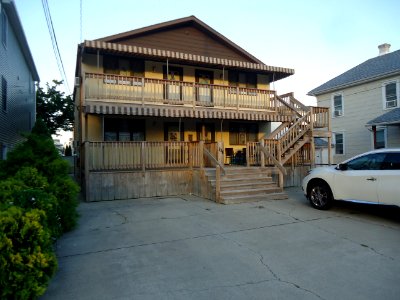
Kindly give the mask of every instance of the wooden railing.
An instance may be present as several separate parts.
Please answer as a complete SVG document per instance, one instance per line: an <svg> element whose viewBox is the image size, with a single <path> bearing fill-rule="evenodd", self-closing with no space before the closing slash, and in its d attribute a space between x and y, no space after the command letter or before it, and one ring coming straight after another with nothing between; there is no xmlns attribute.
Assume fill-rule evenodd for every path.
<svg viewBox="0 0 400 300"><path fill-rule="evenodd" d="M89 171L118 170L138 170L155 169L178 168L205 167L210 167L214 162L211 163L203 158L206 150L212 157L217 157L215 142L205 144L201 142L85 142L85 156L88 160L86 164Z"/></svg>
<svg viewBox="0 0 400 300"><path fill-rule="evenodd" d="M104 74L86 73L84 86L85 92L85 99L93 101L121 102L126 102L140 104L144 105L154 103L160 104L179 105L207 107L218 107L237 110L256 110L279 111L280 113L293 115L293 108L287 103L276 95L275 91L259 89L243 88L222 85L202 84L191 82L165 80L137 77L124 76Z"/></svg>

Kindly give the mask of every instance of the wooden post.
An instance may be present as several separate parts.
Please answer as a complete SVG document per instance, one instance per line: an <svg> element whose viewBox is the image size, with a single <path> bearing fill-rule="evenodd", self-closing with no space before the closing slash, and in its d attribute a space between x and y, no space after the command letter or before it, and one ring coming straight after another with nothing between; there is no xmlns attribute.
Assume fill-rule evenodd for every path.
<svg viewBox="0 0 400 300"><path fill-rule="evenodd" d="M375 124L373 127L372 125L373 137L373 149L376 149L377 147L377 132Z"/></svg>
<svg viewBox="0 0 400 300"><path fill-rule="evenodd" d="M250 150L249 152L250 149L248 141L246 144L246 166L249 167L250 165L250 152L249 154Z"/></svg>
<svg viewBox="0 0 400 300"><path fill-rule="evenodd" d="M221 186L220 185L220 180L221 174L220 167L218 164L216 167L216 202L219 203L220 203L221 199L220 190Z"/></svg>
<svg viewBox="0 0 400 300"><path fill-rule="evenodd" d="M314 132L314 107L311 106L310 109L310 131L311 135L310 146L311 150L310 148L311 154L310 152L311 167L314 168L315 166L315 151Z"/></svg>
<svg viewBox="0 0 400 300"><path fill-rule="evenodd" d="M265 156L263 152L261 150L260 153L260 163L262 168L265 167ZM261 139L260 142L260 147L265 147L265 143L264 139Z"/></svg>
<svg viewBox="0 0 400 300"><path fill-rule="evenodd" d="M84 167L85 193L85 197L86 201L90 201L91 200L90 195L90 182L89 178L90 172L89 168L90 168L89 160L91 155L90 150L90 146L89 142L85 142L84 145Z"/></svg>
<svg viewBox="0 0 400 300"><path fill-rule="evenodd" d="M203 169L204 167L204 141L199 141L199 150L200 168Z"/></svg>
<svg viewBox="0 0 400 300"><path fill-rule="evenodd" d="M217 159L223 166L224 162L224 143L222 141L218 141L220 142L217 142Z"/></svg>
<svg viewBox="0 0 400 300"><path fill-rule="evenodd" d="M239 111L239 87L236 87L236 99L237 111Z"/></svg>
<svg viewBox="0 0 400 300"><path fill-rule="evenodd" d="M330 109L329 107L327 112L328 124L328 130L329 134L328 141L328 164L331 165L332 163L332 155L331 151L332 139L331 118Z"/></svg>
<svg viewBox="0 0 400 300"><path fill-rule="evenodd" d="M141 142L141 162L142 170L144 173L145 169L145 142Z"/></svg>
<svg viewBox="0 0 400 300"><path fill-rule="evenodd" d="M277 159L280 165L282 165L281 160L282 162L282 159L281 154L282 156L281 149L281 143L279 139L277 142ZM283 173L282 171L278 169L278 186L281 188L283 188Z"/></svg>
<svg viewBox="0 0 400 300"><path fill-rule="evenodd" d="M142 106L144 106L144 93L145 81L144 77L142 77L141 82L142 86L141 93Z"/></svg>

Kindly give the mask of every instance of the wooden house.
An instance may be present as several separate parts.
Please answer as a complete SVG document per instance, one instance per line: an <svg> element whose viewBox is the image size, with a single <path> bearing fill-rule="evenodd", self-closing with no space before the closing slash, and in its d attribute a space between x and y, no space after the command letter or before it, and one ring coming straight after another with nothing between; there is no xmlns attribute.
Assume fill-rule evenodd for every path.
<svg viewBox="0 0 400 300"><path fill-rule="evenodd" d="M328 108L307 108L290 94L280 96L270 88L271 82L293 75L295 70L267 65L195 17L191 16L91 41L87 40L78 46L74 97L76 104L75 140L78 151L77 173L88 201L185 194L190 193L224 203L239 201L247 197L281 197L288 164L293 170L296 166L311 163L314 136L328 136ZM271 122L281 122L281 126L271 133Z"/></svg>

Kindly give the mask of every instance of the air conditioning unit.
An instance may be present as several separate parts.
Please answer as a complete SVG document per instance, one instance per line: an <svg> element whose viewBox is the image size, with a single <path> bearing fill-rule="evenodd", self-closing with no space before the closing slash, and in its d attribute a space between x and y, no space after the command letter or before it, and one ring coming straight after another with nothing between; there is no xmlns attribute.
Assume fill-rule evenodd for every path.
<svg viewBox="0 0 400 300"><path fill-rule="evenodd" d="M335 109L334 114L335 117L342 116L342 111L336 110Z"/></svg>
<svg viewBox="0 0 400 300"><path fill-rule="evenodd" d="M80 77L75 77L74 84L75 87L79 87L80 85Z"/></svg>

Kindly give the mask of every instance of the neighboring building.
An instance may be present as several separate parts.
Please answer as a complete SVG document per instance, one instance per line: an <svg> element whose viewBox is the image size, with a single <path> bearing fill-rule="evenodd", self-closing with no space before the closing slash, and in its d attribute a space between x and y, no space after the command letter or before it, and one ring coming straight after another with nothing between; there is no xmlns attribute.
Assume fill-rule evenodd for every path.
<svg viewBox="0 0 400 300"><path fill-rule="evenodd" d="M299 102L290 94L279 96L269 89L271 82L285 78L293 74L295 70L267 65L195 17L191 16L91 41L86 41L78 46L74 98L77 109L74 135L77 157L77 176L81 181L87 200L101 200L192 193L212 199L227 201L223 185L219 186L219 167L222 174L233 172L226 165L245 165L258 168L274 164L284 173L283 164L295 165L309 163L313 141L309 129L328 126L322 120L327 118L327 109L320 108L314 111L314 124L311 128L311 110ZM271 133L271 122L282 122L278 129ZM252 194L249 186L246 190L242 185L242 193ZM262 190L267 185L260 182Z"/></svg>
<svg viewBox="0 0 400 300"><path fill-rule="evenodd" d="M400 147L400 50L390 53L390 44L383 44L379 47L379 56L368 60L312 90L308 94L317 97L318 106L331 107L331 120L333 140L335 147L333 153L333 162L338 163L357 154L378 148Z"/></svg>
<svg viewBox="0 0 400 300"><path fill-rule="evenodd" d="M34 125L36 118L36 108L35 81L39 81L39 77L17 12L14 1L10 0L0 0L1 22L0 67L1 106L0 111L0 159L5 159L7 151L11 150L16 144L22 141L21 133L30 131Z"/></svg>

